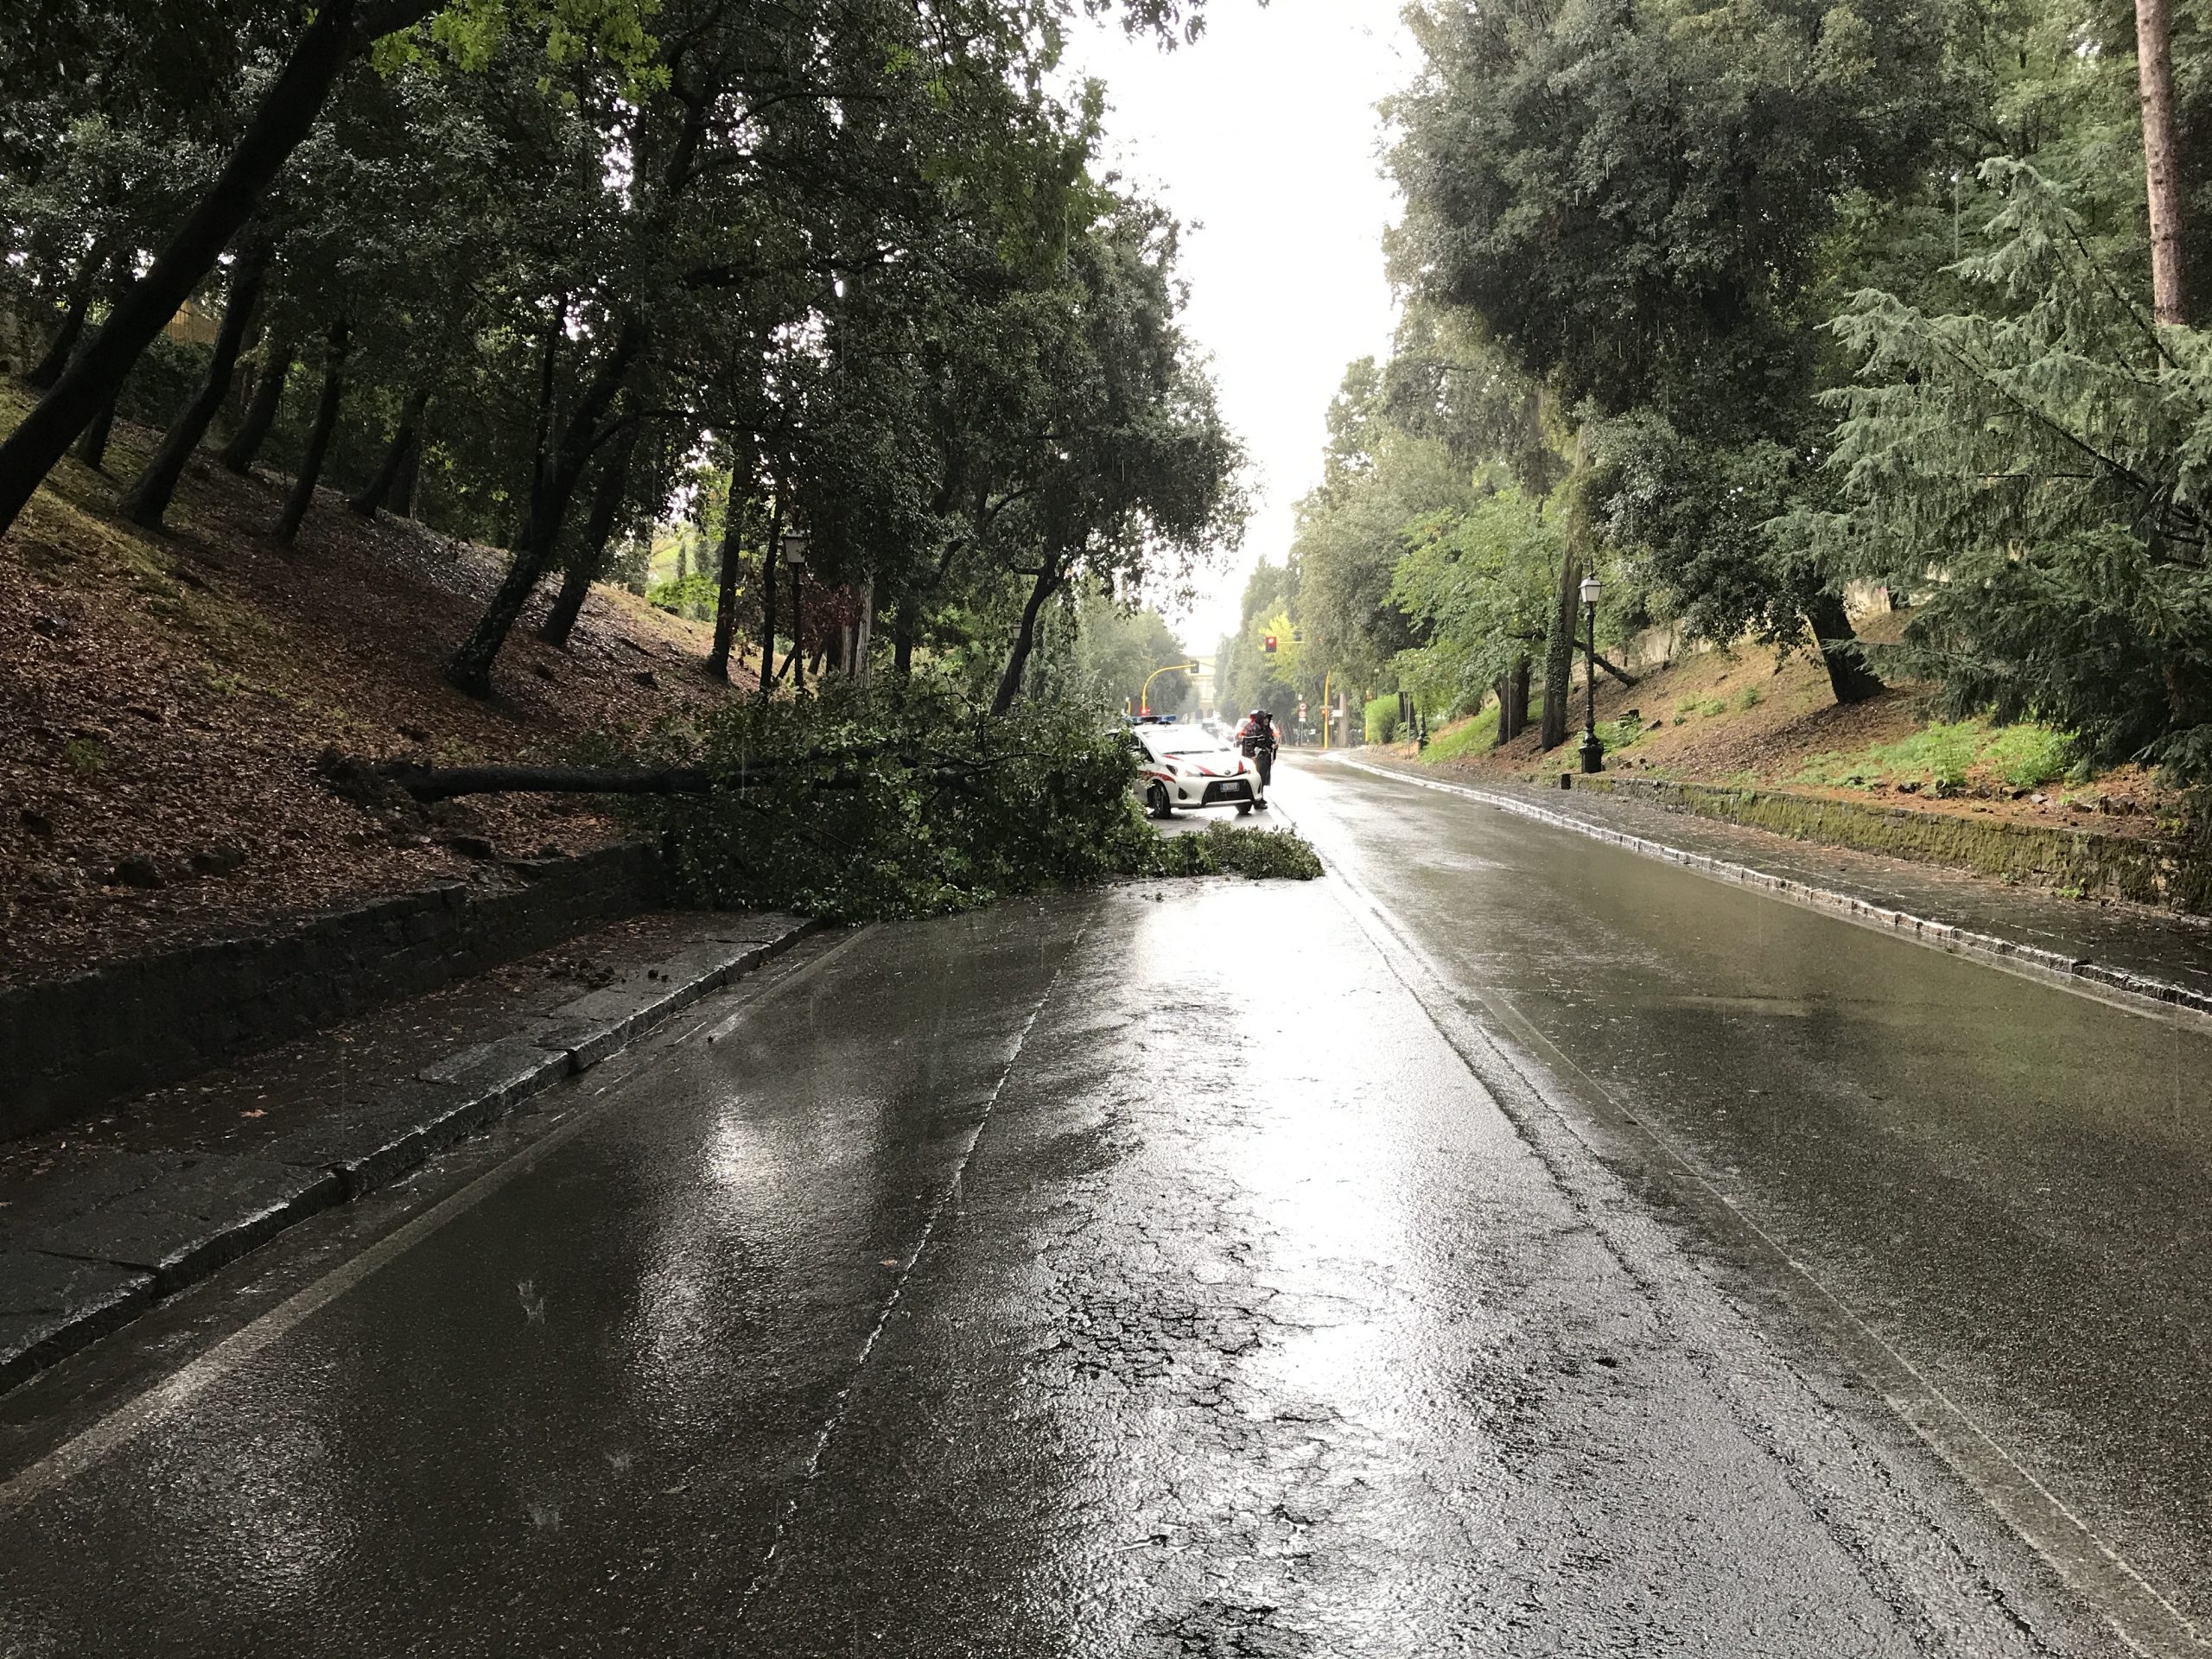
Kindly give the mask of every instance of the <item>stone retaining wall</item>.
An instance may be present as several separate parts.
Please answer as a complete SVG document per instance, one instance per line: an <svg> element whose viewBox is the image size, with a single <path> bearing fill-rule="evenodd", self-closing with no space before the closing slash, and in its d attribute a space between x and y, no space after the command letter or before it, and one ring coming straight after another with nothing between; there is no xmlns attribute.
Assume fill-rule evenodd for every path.
<svg viewBox="0 0 2212 1659"><path fill-rule="evenodd" d="M35 1132L130 1093L169 1084L315 1028L448 984L660 903L664 894L660 862L649 849L631 844L572 858L505 861L500 888L449 884L285 925L270 931L106 965L81 976L0 992L0 1139Z"/></svg>
<svg viewBox="0 0 2212 1659"><path fill-rule="evenodd" d="M2086 897L2120 899L2196 914L2212 913L2212 849L2193 851L2171 842L1856 803L1782 791L1723 786L1609 773L1573 779L1573 786L1638 798L1700 817L1767 830L1804 840L1957 868L2031 885L2078 891Z"/></svg>

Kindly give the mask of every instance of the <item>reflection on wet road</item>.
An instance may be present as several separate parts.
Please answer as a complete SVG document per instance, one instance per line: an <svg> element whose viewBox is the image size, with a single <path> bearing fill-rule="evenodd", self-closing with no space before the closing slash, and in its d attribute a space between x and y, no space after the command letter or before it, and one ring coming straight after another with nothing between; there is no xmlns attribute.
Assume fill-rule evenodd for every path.
<svg viewBox="0 0 2212 1659"><path fill-rule="evenodd" d="M2212 1415L2202 1405L2212 1358L2212 1028L2199 1020L2139 1014L1937 952L1449 796L1339 768L1314 777L1299 795L1301 828L1371 890L1450 984L1525 1027L1548 1059L1654 1129L1725 1197L2042 1485L2193 1623L2212 1618Z"/></svg>
<svg viewBox="0 0 2212 1659"><path fill-rule="evenodd" d="M239 1338L203 1357L195 1388L135 1397L88 1355L17 1395L0 1491L0 1653L1438 1656L1441 1654L1985 1655L2121 1651L2058 1582L1887 1416L1761 1332L1756 1273L1707 1259L1694 1223L1667 1224L1542 1106L1492 1094L1342 881L1124 887L807 946L772 986L710 1002L553 1138L524 1153L256 1323L288 1245L198 1293L237 1300ZM1741 1205L1818 1262L1958 1395L2017 1427L2092 1500L2136 1480L2177 1584L2192 1582L2190 1385L2195 1147L2180 1072L2198 1039L1530 825L1378 781L1323 772L1286 779L1285 805L1471 1001L1495 995L1591 1078L1655 1116ZM2099 1205L2125 1185L2137 1205L2082 1259ZM2130 1457L2163 1437L2176 1465L2154 1478ZM54 1461L52 1423L101 1424ZM180 1324L172 1366L207 1348Z"/></svg>

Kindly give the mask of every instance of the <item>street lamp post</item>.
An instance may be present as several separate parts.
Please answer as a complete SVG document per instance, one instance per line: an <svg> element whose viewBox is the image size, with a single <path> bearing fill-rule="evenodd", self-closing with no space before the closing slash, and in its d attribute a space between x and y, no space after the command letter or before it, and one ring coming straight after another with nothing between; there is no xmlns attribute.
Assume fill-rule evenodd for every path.
<svg viewBox="0 0 2212 1659"><path fill-rule="evenodd" d="M1581 772L1586 775L1603 772L1604 745L1595 731L1594 699L1596 671L1594 640L1595 607L1600 594L1600 584L1593 574L1585 577L1580 585L1580 595L1586 612L1586 732L1580 750Z"/></svg>
<svg viewBox="0 0 2212 1659"><path fill-rule="evenodd" d="M1167 665L1153 671L1146 679L1140 692L1140 715L1149 715L1148 697L1150 684L1161 675L1182 670L1195 670L1198 664L1195 661Z"/></svg>
<svg viewBox="0 0 2212 1659"><path fill-rule="evenodd" d="M792 611L792 662L795 690L804 691L804 669L801 578L805 567L809 539L804 531L795 524L787 524L782 534L782 558L790 577Z"/></svg>

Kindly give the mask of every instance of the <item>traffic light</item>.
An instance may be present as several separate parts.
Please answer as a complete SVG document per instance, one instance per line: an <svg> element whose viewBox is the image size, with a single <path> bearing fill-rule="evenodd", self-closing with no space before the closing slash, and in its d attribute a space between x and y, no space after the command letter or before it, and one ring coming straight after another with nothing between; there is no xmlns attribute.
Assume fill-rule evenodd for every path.
<svg viewBox="0 0 2212 1659"><path fill-rule="evenodd" d="M1265 653L1270 655L1276 654L1278 650L1278 636L1273 633L1268 633L1264 636L1263 649Z"/></svg>

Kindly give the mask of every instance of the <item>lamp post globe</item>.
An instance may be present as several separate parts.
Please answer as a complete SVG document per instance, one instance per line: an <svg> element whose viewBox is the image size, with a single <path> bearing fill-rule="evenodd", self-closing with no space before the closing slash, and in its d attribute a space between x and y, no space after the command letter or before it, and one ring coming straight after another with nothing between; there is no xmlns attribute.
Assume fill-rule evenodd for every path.
<svg viewBox="0 0 2212 1659"><path fill-rule="evenodd" d="M1600 585L1593 571L1584 578L1579 588L1586 614L1586 730L1580 749L1580 771L1586 775L1603 772L1605 747L1596 733L1594 711L1596 669L1594 639L1595 607L1600 594Z"/></svg>

